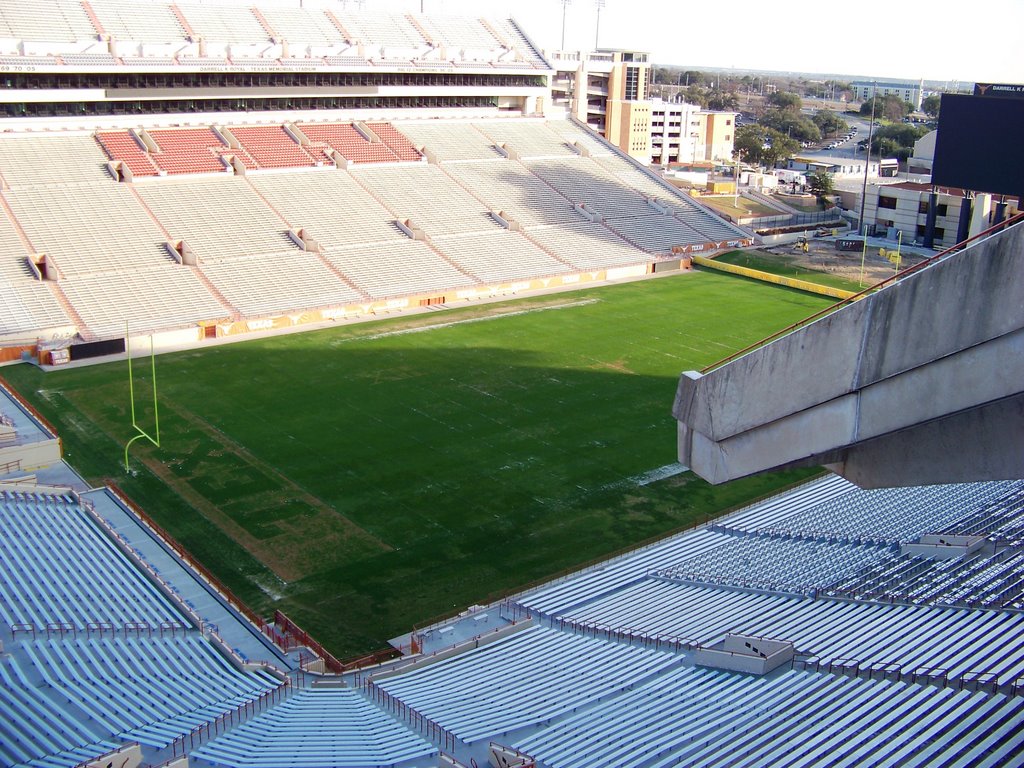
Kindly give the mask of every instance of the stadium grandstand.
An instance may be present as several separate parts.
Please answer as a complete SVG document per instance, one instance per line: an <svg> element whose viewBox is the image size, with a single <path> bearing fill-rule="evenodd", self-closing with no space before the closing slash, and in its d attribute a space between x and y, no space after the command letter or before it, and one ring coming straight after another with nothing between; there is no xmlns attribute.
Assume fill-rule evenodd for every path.
<svg viewBox="0 0 1024 768"><path fill-rule="evenodd" d="M17 766L181 765L206 766L492 766L610 766L798 765L1005 766L1024 764L1024 480L864 491L836 476L819 479L662 541L396 639L404 654L341 664L280 614L265 622L248 613L114 489L87 489L60 461L37 477L0 483L0 619L4 632L0 666L0 761ZM11 441L28 448L50 433L13 394L0 392L0 409Z"/></svg>
<svg viewBox="0 0 1024 768"><path fill-rule="evenodd" d="M0 196L5 312L0 321L0 339L47 363L83 357L82 345L122 338L128 332L153 336L157 346L198 344L204 339L589 282L637 276L679 265L684 255L750 242L750 235L691 200L565 115L546 114L552 68L514 20L352 12L339 8L149 3L3 0L0 4L0 61L5 87L0 93Z"/></svg>
<svg viewBox="0 0 1024 768"><path fill-rule="evenodd" d="M116 488L90 488L61 458L58 435L15 392L0 388L0 764L22 768L177 766L416 768L439 766L658 768L664 766L1022 766L1024 750L1024 480L865 491L836 476L816 480L662 541L395 639L396 652L341 663L284 615L255 616ZM393 311L678 270L689 254L748 244L750 237L581 126L548 110L552 67L515 20L350 11L342 5L133 2L126 0L0 0L0 362L28 357L50 365L124 349L125 329L168 347Z"/></svg>

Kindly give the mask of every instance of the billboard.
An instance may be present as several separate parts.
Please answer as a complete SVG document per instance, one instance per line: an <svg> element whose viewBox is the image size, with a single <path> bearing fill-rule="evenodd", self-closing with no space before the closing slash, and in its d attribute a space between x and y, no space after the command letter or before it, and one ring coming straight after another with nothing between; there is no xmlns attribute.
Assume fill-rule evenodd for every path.
<svg viewBox="0 0 1024 768"><path fill-rule="evenodd" d="M988 86L982 95L942 94L931 184L1018 197L1024 195L1024 143L1019 139L1024 133L1024 99L1019 96L1019 86Z"/></svg>

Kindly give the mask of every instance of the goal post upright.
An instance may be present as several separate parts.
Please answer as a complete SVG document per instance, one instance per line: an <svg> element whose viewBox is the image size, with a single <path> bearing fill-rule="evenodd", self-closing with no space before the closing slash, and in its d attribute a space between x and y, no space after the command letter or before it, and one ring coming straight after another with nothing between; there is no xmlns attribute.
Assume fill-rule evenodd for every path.
<svg viewBox="0 0 1024 768"><path fill-rule="evenodd" d="M154 427L155 437L151 435L139 425L136 416L136 407L134 389L134 381L130 334L128 323L126 322L125 344L128 365L131 425L133 430L137 433L125 444L124 458L125 472L129 471L129 448L137 440L144 438L159 448L160 442L158 400L155 361L155 347L152 335L150 335L150 350L154 416Z"/></svg>

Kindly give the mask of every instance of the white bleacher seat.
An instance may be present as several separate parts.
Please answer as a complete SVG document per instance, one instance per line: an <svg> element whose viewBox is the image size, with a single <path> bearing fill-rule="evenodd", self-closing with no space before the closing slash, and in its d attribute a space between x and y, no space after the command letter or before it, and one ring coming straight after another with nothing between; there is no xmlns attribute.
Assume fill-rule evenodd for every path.
<svg viewBox="0 0 1024 768"><path fill-rule="evenodd" d="M109 182L48 187L35 186L9 190L3 193L37 253L45 253L53 259L67 278L150 268L168 264L173 260L164 247L165 236L126 186Z"/></svg>
<svg viewBox="0 0 1024 768"><path fill-rule="evenodd" d="M269 43L269 35L262 27L249 6L220 6L180 3L176 4L195 33L209 41L234 43L252 45L263 42Z"/></svg>
<svg viewBox="0 0 1024 768"><path fill-rule="evenodd" d="M494 231L497 227L486 206L457 185L438 167L420 164L410 166L397 164L393 166L380 166L351 169L353 177L373 192L398 219L410 219L430 236L460 233Z"/></svg>
<svg viewBox="0 0 1024 768"><path fill-rule="evenodd" d="M288 227L263 201L243 179L231 178L195 179L185 182L178 180L140 186L140 195L174 240L184 240L203 261L291 251L297 248L286 234Z"/></svg>
<svg viewBox="0 0 1024 768"><path fill-rule="evenodd" d="M102 182L110 178L106 170L107 158L90 135L71 135L67 136L9 136L0 141L0 172L9 185L16 189L32 185L67 184L77 182Z"/></svg>
<svg viewBox="0 0 1024 768"><path fill-rule="evenodd" d="M436 758L437 748L375 707L356 690L304 690L296 693L283 702L196 750L195 756L214 765L242 768L318 768L327 764L342 768L366 766L390 766L411 760Z"/></svg>
<svg viewBox="0 0 1024 768"><path fill-rule="evenodd" d="M370 50L370 48L414 51L427 49L427 42L405 15L376 12L370 13L343 11L334 13L344 27Z"/></svg>
<svg viewBox="0 0 1024 768"><path fill-rule="evenodd" d="M473 279L457 270L434 251L422 242L405 239L369 245L332 249L324 253L325 257L356 286L372 298L381 299L406 296L411 294L433 292L469 286L474 283Z"/></svg>
<svg viewBox="0 0 1024 768"><path fill-rule="evenodd" d="M491 233L447 236L435 238L432 245L466 272L475 276L482 282L487 283L518 280L562 274L572 271L572 267L552 257L520 234L505 231Z"/></svg>
<svg viewBox="0 0 1024 768"><path fill-rule="evenodd" d="M474 742L536 724L589 703L597 702L669 668L676 658L668 653L603 642L589 638L534 627L493 643L429 666L381 681L380 688L468 743Z"/></svg>
<svg viewBox="0 0 1024 768"><path fill-rule="evenodd" d="M347 173L332 169L321 171L253 176L252 184L288 221L292 227L306 229L323 248L407 239L394 223L394 216L370 195Z"/></svg>
<svg viewBox="0 0 1024 768"><path fill-rule="evenodd" d="M276 33L291 44L303 44L317 46L333 46L344 43L342 33L331 22L322 9L308 9L300 7L277 7L270 6L260 9L263 15Z"/></svg>
<svg viewBox="0 0 1024 768"><path fill-rule="evenodd" d="M61 287L89 330L99 339L124 336L126 320L132 333L163 330L193 325L200 321L221 320L231 315L231 310L218 302L196 275L191 268L168 264L164 266L102 274L86 275L63 281Z"/></svg>
<svg viewBox="0 0 1024 768"><path fill-rule="evenodd" d="M355 303L365 298L335 274L314 254L296 253L292 254L273 254L209 263L203 267L203 272L230 303L246 316L272 315L292 311Z"/></svg>
<svg viewBox="0 0 1024 768"><path fill-rule="evenodd" d="M0 37L49 42L71 42L96 39L98 33L89 20L81 4L59 0L34 0L28 3L21 0L0 0Z"/></svg>
<svg viewBox="0 0 1024 768"><path fill-rule="evenodd" d="M576 153L561 136L547 129L543 122L526 123L510 121L493 121L477 124L478 129L487 135L495 144L508 146L524 158L559 157L575 157Z"/></svg>
<svg viewBox="0 0 1024 768"><path fill-rule="evenodd" d="M645 252L623 240L602 224L586 222L542 227L534 227L527 229L525 234L532 240L560 259L569 263L579 269L591 269L643 263L649 261L651 257Z"/></svg>
<svg viewBox="0 0 1024 768"><path fill-rule="evenodd" d="M643 197L618 182L613 175L592 159L576 157L564 159L528 161L527 167L574 204L582 203L605 218L612 219L649 216L653 211Z"/></svg>
<svg viewBox="0 0 1024 768"><path fill-rule="evenodd" d="M476 128L474 124L464 123L445 124L439 125L432 123L412 122L401 126L403 133L411 139L416 145L425 147L441 162L465 160L494 160L501 157L492 140Z"/></svg>
<svg viewBox="0 0 1024 768"><path fill-rule="evenodd" d="M105 32L118 40L128 40L143 43L186 43L186 33L169 4L151 3L146 6L144 12L140 12L140 5L122 0L90 0L90 5L103 26Z"/></svg>
<svg viewBox="0 0 1024 768"><path fill-rule="evenodd" d="M493 211L503 212L510 218L525 226L581 222L581 218L570 201L536 176L520 163L503 160L499 161L456 163L447 164L442 168L447 174L469 189Z"/></svg>

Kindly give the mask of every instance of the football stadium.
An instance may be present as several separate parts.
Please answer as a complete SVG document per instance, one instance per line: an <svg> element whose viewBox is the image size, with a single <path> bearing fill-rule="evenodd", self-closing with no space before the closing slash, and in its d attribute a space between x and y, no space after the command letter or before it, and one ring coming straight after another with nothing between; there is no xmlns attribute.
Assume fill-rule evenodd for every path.
<svg viewBox="0 0 1024 768"><path fill-rule="evenodd" d="M865 489L817 465L840 466L832 445L809 449L796 461L780 445L776 471L710 485L681 464L680 372L706 371L775 337L805 349L801 334L867 311L886 318L886 302L967 263L1019 263L1023 237L1004 223L862 294L695 268L695 262L754 244L756 236L675 187L551 103L553 65L516 20L354 10L340 4L60 0L0 0L0 244L0 765L47 767L228 766L325 768L783 766L1017 766L1024 754L1024 477ZM980 382L972 389L979 401L1006 402ZM774 396L754 386L742 407Z"/></svg>

